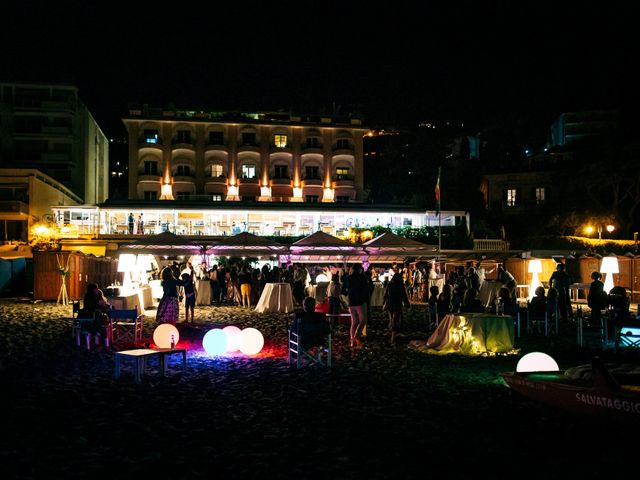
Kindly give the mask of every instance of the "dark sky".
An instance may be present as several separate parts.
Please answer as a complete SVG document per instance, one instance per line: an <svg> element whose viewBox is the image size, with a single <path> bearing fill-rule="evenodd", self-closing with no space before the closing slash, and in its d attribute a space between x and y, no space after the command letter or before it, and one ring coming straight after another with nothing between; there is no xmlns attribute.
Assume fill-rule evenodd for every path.
<svg viewBox="0 0 640 480"><path fill-rule="evenodd" d="M128 102L219 108L320 110L339 106L342 112L361 110L370 124L448 119L482 123L516 114L546 123L563 111L586 108L621 107L636 103L637 78L634 73L639 57L635 2L598 2L598 9L584 3L555 1L395 2L378 3L357 1L239 2L137 2L32 2L25 0L1 8L0 49L0 80L19 81L65 82L77 85L83 99L108 135L117 134Z"/></svg>

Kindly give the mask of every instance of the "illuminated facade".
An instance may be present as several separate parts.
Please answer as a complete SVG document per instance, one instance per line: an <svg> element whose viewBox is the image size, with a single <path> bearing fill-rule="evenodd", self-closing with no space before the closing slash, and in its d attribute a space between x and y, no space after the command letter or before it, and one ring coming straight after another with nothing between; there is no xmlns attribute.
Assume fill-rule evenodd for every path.
<svg viewBox="0 0 640 480"><path fill-rule="evenodd" d="M253 113L192 111L145 108L130 108L128 117L122 119L128 131L129 183L128 194L129 200L180 200L184 202L297 202L355 202L363 200L363 136L367 131L359 118L347 117L298 115L267 112Z"/></svg>

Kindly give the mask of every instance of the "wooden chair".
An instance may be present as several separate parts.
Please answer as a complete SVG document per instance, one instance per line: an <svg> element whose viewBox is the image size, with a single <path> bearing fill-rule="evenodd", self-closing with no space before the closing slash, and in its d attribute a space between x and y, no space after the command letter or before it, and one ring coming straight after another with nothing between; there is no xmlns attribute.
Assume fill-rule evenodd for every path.
<svg viewBox="0 0 640 480"><path fill-rule="evenodd" d="M138 313L137 307L134 309L120 309L122 310L113 309L109 311L109 325L110 337L113 344L119 347L127 345L138 345L142 340L143 315Z"/></svg>

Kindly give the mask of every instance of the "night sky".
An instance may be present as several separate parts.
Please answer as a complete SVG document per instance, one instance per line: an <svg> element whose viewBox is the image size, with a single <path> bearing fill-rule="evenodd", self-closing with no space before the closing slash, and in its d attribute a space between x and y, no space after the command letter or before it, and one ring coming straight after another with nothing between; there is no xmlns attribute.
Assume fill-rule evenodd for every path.
<svg viewBox="0 0 640 480"><path fill-rule="evenodd" d="M383 4L357 1L269 2L173 2L168 7L154 2L36 2L22 1L17 6L2 6L0 81L66 82L79 86L81 96L108 135L119 135L123 130L120 120L129 102L221 109L290 109L313 112L338 110L343 113L359 110L369 125L409 125L421 120L457 120L480 125L516 114L547 125L562 111L591 108L625 107L636 103L633 68L638 59L638 34L633 25L638 13L632 2L562 5L570 2L391 2Z"/></svg>

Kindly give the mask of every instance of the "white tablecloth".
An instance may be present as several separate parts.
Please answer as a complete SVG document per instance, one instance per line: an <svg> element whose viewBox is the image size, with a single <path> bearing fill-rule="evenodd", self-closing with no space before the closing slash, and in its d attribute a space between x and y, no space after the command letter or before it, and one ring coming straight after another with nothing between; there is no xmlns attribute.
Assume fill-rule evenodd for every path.
<svg viewBox="0 0 640 480"><path fill-rule="evenodd" d="M196 281L196 287L197 291L196 296L196 305L211 305L211 284L210 280L206 279L206 280L201 279Z"/></svg>
<svg viewBox="0 0 640 480"><path fill-rule="evenodd" d="M503 285L503 283L499 281L495 281L485 280L482 284L479 291L479 299L486 308L492 305L500 289Z"/></svg>
<svg viewBox="0 0 640 480"><path fill-rule="evenodd" d="M130 295L113 297L108 300L114 309L122 310L123 309L128 310L137 308L139 313L143 313L140 303L140 297L138 293L134 293Z"/></svg>
<svg viewBox="0 0 640 480"><path fill-rule="evenodd" d="M294 311L292 292L291 287L289 283L267 283L264 288L261 296L255 309L258 312L272 312L289 313Z"/></svg>
<svg viewBox="0 0 640 480"><path fill-rule="evenodd" d="M327 298L327 294L329 282L320 282L315 285L309 285L305 291L306 295L311 297L315 299L317 303L322 303Z"/></svg>
<svg viewBox="0 0 640 480"><path fill-rule="evenodd" d="M382 306L384 297L385 287L382 282L374 282L374 288L373 292L371 296L371 301L370 306L375 307Z"/></svg>

